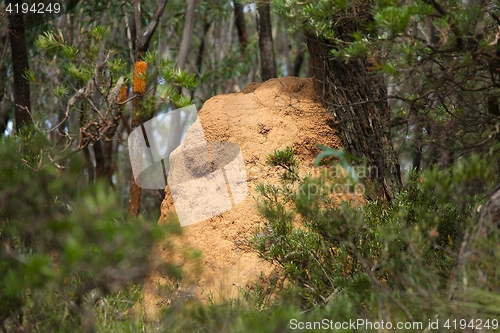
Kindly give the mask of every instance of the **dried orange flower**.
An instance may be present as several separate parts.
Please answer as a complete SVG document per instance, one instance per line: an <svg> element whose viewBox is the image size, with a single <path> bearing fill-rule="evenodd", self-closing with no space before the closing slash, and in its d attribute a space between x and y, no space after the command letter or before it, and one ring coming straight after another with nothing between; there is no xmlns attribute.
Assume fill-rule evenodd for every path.
<svg viewBox="0 0 500 333"><path fill-rule="evenodd" d="M133 92L135 93L144 94L146 91L146 82L145 77L147 69L147 63L144 61L136 61L133 76Z"/></svg>
<svg viewBox="0 0 500 333"><path fill-rule="evenodd" d="M126 101L128 97L128 87L124 85L125 86L122 86L118 95L117 100L118 103L122 103Z"/></svg>

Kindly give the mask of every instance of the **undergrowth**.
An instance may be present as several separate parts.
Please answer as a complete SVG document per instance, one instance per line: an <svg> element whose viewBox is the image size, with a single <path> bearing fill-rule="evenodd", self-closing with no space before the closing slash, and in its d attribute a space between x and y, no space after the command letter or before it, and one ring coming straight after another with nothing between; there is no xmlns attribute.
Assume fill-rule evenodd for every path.
<svg viewBox="0 0 500 333"><path fill-rule="evenodd" d="M431 321L441 320L436 331L447 331L445 319L498 319L498 278L499 238L495 231L469 242L473 260L464 264L466 271L457 279L457 257L475 229L477 213L494 179L488 161L473 156L459 160L457 164L447 170L433 169L422 173L410 172L405 188L390 203L371 201L360 204L339 200L331 185L351 183L342 199L357 194L349 189L363 182L362 177L353 177L348 173L323 173L318 177L299 175L300 165L291 148L271 154L268 159L269 165L286 170L280 185L260 184L257 205L266 224L254 234L252 242L258 255L277 266L279 274L262 279L249 289L242 289L242 297L219 303L175 299L155 321L143 314L142 283L151 265L149 258L152 243L164 239L167 234L180 232L178 227L159 228L156 223L140 219L129 219L119 210L113 193L99 183L88 185L72 177L71 164L78 165L78 160L72 160L67 171L62 173L43 158L43 139L32 137L28 145L18 138L5 138L0 150L0 175L5 180L0 186L0 272L0 319L7 332L272 332L338 330L337 324L357 322L355 326L343 327L345 331L375 331L366 322L377 323L417 322L423 325L409 330L424 331ZM336 152L335 158L346 167L342 152ZM174 279L183 273L176 267ZM30 158L21 161L19 153ZM37 169L38 160L45 166Z"/></svg>

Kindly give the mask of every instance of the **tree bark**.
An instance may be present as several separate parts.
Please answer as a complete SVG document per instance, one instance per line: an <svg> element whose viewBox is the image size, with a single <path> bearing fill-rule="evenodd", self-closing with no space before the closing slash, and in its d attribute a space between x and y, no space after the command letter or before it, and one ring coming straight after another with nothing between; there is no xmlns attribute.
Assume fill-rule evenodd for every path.
<svg viewBox="0 0 500 333"><path fill-rule="evenodd" d="M85 164L85 168L86 172L87 170L89 183L92 184L95 180L95 169L93 163L92 158L90 154L90 149L89 145L87 145L83 148Z"/></svg>
<svg viewBox="0 0 500 333"><path fill-rule="evenodd" d="M192 34L194 22L195 0L187 0L187 6L185 22L184 26L183 35L179 51L178 62L178 67L182 70L184 70L191 41Z"/></svg>
<svg viewBox="0 0 500 333"><path fill-rule="evenodd" d="M413 127L414 137L413 143L412 160L412 166L416 171L420 171L422 166L423 146L423 129L422 122L419 117L417 112L415 117L414 128Z"/></svg>
<svg viewBox="0 0 500 333"><path fill-rule="evenodd" d="M133 88L133 92L136 96L133 101L132 130L138 127L142 126L143 119L138 115L142 114L141 109L142 108L141 103L143 95L146 91L146 82L143 77L146 73L147 65L144 61L137 60L134 67ZM137 183L132 172L130 183L129 212L129 216L136 216L139 214L141 205L141 187Z"/></svg>
<svg viewBox="0 0 500 333"><path fill-rule="evenodd" d="M25 34L24 24L22 14L8 14L9 26L9 38L11 47L12 61L13 66L14 88L15 116L15 128L18 133L23 127L32 123L30 100L30 90L29 83L24 77L25 71L29 69L28 57ZM10 0L6 1L7 4L14 4L17 2Z"/></svg>
<svg viewBox="0 0 500 333"><path fill-rule="evenodd" d="M296 56L294 60L293 66L290 72L290 76L294 76L299 77L300 72L304 59L304 51L305 53L304 47L304 43L303 45L304 40L302 37L301 39L298 47Z"/></svg>
<svg viewBox="0 0 500 333"><path fill-rule="evenodd" d="M1 104L0 109L0 137L3 137L4 135L5 130L6 132L7 127L10 117L9 111L7 107L4 106L6 105ZM0 98L0 103L1 101L4 98ZM4 88L2 87L0 86L0 88Z"/></svg>
<svg viewBox="0 0 500 333"><path fill-rule="evenodd" d="M141 33L140 20L140 8L136 11L135 15L136 37L137 37L136 44L136 58L137 60L148 50L150 41L153 35L164 12L164 10L169 0L162 0L160 4L158 4L156 11L147 27ZM140 0L135 1L140 4Z"/></svg>
<svg viewBox="0 0 500 333"><path fill-rule="evenodd" d="M180 70L184 70L186 65L189 48L191 43L194 18L195 0L188 0L187 3L186 19L178 58L178 67ZM170 127L169 138L167 144L167 151L166 156L169 156L172 151L179 146L182 138L182 127L180 113L174 112L170 121ZM201 54L203 50L201 49L198 54L200 57L200 65L201 63ZM208 29L209 25L205 23L205 28ZM178 92L182 92L181 88ZM164 163L168 163L167 159Z"/></svg>
<svg viewBox="0 0 500 333"><path fill-rule="evenodd" d="M142 31L140 21L140 0L135 0L134 5L135 10L134 17L135 22L136 48L136 55L134 71L138 68L138 64L142 61L143 56L148 49L152 37L164 12L164 10L169 0L162 0L158 5L156 11L147 27ZM134 76L134 83L133 92L138 95L134 98L133 103L132 126L131 131L142 124L142 120L138 116L140 109L140 103L142 96L146 91L146 83L141 80L139 76ZM136 216L140 213L141 197L141 187L136 182L132 173L131 175L130 183L129 212L129 216ZM140 87L135 83L139 83Z"/></svg>
<svg viewBox="0 0 500 333"><path fill-rule="evenodd" d="M123 117L123 110L124 106L120 103L125 103L128 97L128 87L122 83L124 82L121 78L114 89L120 89L115 101L113 101L114 97L110 97L112 104L110 113L111 117L110 122L111 126L104 132L103 153L104 157L104 169L106 178L112 187L114 187L113 178L116 163L113 159L113 157L117 156L117 152L116 148L118 144L114 141L118 128L120 119L123 119L123 123L127 121Z"/></svg>
<svg viewBox="0 0 500 333"><path fill-rule="evenodd" d="M390 117L390 111L386 99L387 93L382 76L369 73L366 68L366 59L360 58L355 58L346 63L336 60L329 52L336 46L310 35L306 38L313 69L316 89L322 95L325 106L334 113L340 124L342 142L347 152L354 155L368 163L367 177L364 181L368 188L367 198L374 200L390 201L402 188L401 176L399 163L392 144L389 125ZM340 25L335 32L337 38L348 41L352 33L358 30L360 26L354 22L350 21Z"/></svg>
<svg viewBox="0 0 500 333"><path fill-rule="evenodd" d="M10 118L10 111L6 104L1 103L3 101L6 87L6 82L8 82L7 69L4 63L5 56L8 51L8 32L3 32L0 39L1 39L3 47L1 48L3 49L0 60L0 133L0 137L3 137L4 133L7 128L7 125Z"/></svg>
<svg viewBox="0 0 500 333"><path fill-rule="evenodd" d="M106 164L102 145L102 141L97 141L93 143L93 148L95 160L95 166L96 178L99 179L104 179L106 176L106 169L105 164Z"/></svg>
<svg viewBox="0 0 500 333"><path fill-rule="evenodd" d="M276 67L273 42L270 10L270 6L269 2L265 2L257 5L257 25L259 40L260 61L262 81L266 81L276 77Z"/></svg>
<svg viewBox="0 0 500 333"><path fill-rule="evenodd" d="M201 72L203 63L203 59L205 51L206 39L207 32L208 32L212 23L208 21L206 14L204 18L203 33L202 38L198 50L196 58L195 69L196 67L196 73L199 79L201 76ZM192 90L191 93L191 99L194 99L195 93L196 90Z"/></svg>
<svg viewBox="0 0 500 333"><path fill-rule="evenodd" d="M234 4L235 24L237 31L240 50L241 53L244 53L247 45L248 43L247 31L245 22L243 8L245 7L240 3L236 1L235 0Z"/></svg>

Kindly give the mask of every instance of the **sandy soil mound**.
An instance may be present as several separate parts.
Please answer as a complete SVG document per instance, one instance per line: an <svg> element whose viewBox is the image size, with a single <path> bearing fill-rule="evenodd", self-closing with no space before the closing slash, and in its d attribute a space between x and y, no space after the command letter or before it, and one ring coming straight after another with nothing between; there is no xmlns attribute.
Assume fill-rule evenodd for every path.
<svg viewBox="0 0 500 333"><path fill-rule="evenodd" d="M301 161L301 171L311 170L314 157L320 151L315 147L318 143L339 149L340 143L333 118L327 114L314 93L312 79L303 79L292 77L273 79L263 83L252 83L239 93L215 96L206 102L198 114L207 142L229 142L239 145L244 161L249 195L232 209L207 220L183 228L183 236L173 241L178 246L174 253L159 243L153 252L153 259L156 263L170 262L180 266L191 273L191 280L187 276L181 284L184 291L194 296L211 297L216 300L237 297L239 288L255 280L262 273L269 274L272 268L247 247L242 246L263 221L257 210L255 185L262 183L278 183L281 170L266 165L266 157L275 150L291 146ZM165 274L157 270L150 275L144 289L145 310L147 314L151 314L170 302L161 290L168 283ZM166 197L161 206L161 221L166 220L170 213L175 213L174 202L168 186ZM201 249L201 271L188 262L187 249Z"/></svg>

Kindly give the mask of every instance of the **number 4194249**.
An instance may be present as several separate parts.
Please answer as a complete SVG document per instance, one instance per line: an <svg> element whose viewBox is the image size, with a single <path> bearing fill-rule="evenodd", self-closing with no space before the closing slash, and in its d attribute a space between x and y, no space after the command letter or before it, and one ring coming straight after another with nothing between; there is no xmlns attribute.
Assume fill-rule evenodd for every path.
<svg viewBox="0 0 500 333"><path fill-rule="evenodd" d="M6 12L10 14L30 13L37 14L53 13L58 14L61 10L61 5L58 3L50 3L46 4L42 3L33 3L30 7L30 4L26 3L20 3L22 4L17 3L15 4L9 3L6 8Z"/></svg>
<svg viewBox="0 0 500 333"><path fill-rule="evenodd" d="M485 320L479 319L472 319L468 321L465 319L461 319L459 320L455 319L451 320L449 319L444 323L443 327L449 329L464 329L469 328L477 330L481 330L484 329L488 330L492 329L495 330L499 328L499 323L497 319L489 319Z"/></svg>

